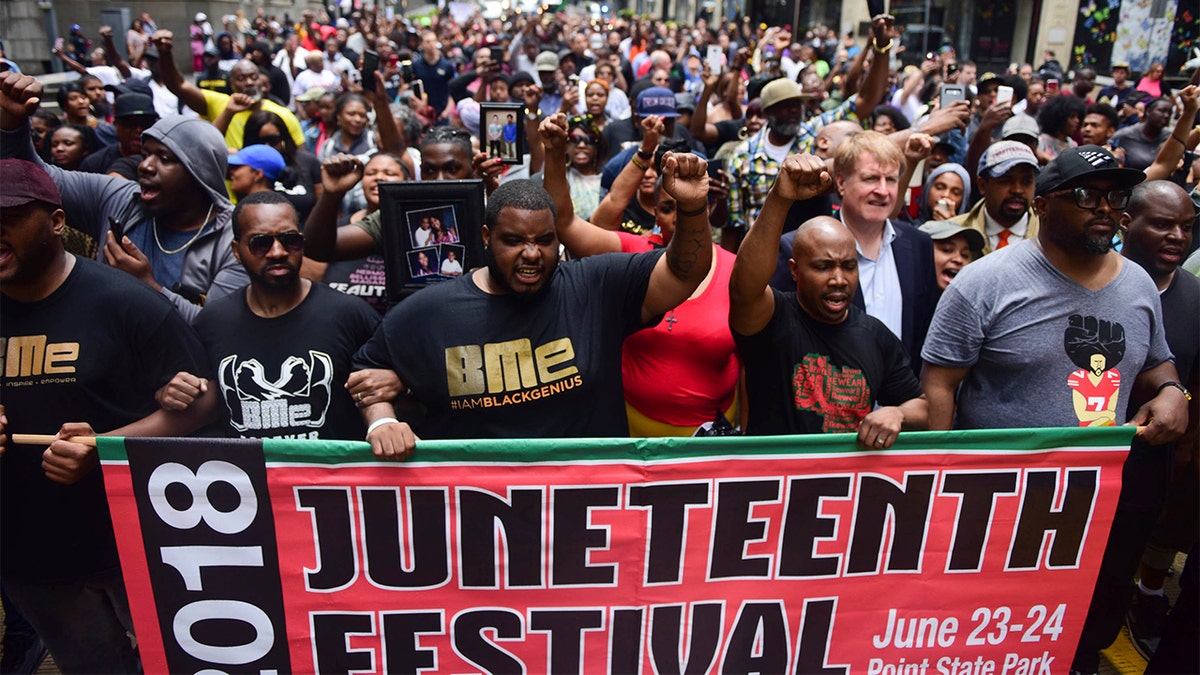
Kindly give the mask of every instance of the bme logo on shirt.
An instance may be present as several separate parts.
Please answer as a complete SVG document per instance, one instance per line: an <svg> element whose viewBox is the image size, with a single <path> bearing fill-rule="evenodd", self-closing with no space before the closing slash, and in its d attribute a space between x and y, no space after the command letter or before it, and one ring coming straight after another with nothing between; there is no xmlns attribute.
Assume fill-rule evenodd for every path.
<svg viewBox="0 0 1200 675"><path fill-rule="evenodd" d="M221 394L229 410L231 426L238 431L265 431L298 427L319 428L324 425L332 394L333 360L327 353L310 350L308 361L298 356L289 356L282 362L277 375L268 376L265 366L256 359L239 360L236 354L225 357L220 363L218 373Z"/></svg>
<svg viewBox="0 0 1200 675"><path fill-rule="evenodd" d="M47 375L71 374L77 372L74 363L79 359L80 343L76 342L50 343L47 335L34 335L32 336L16 336L0 339L0 369L7 378L29 377Z"/></svg>
<svg viewBox="0 0 1200 675"><path fill-rule="evenodd" d="M534 347L528 338L481 345L464 345L446 348L445 355L448 391L451 398L474 397L461 401L451 401L451 407L455 409L498 406L535 400L582 385L582 377L573 362L575 355L571 339L563 337Z"/></svg>

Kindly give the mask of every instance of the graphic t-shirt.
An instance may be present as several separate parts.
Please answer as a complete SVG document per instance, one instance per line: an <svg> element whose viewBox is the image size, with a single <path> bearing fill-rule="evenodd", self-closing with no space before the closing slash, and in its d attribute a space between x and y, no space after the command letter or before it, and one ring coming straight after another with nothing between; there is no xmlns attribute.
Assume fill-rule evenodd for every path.
<svg viewBox="0 0 1200 675"><path fill-rule="evenodd" d="M640 318L651 272L662 251L637 254L609 254L560 263L543 290L533 297L488 294L477 286L470 274L421 290L392 309L369 342L355 355L354 368L392 368L427 408L429 416L416 432L423 438L620 437L629 435L621 383L621 350L624 337L646 326Z"/></svg>
<svg viewBox="0 0 1200 675"><path fill-rule="evenodd" d="M1108 373L1099 392L1090 392L1092 398L1108 396L1101 409L1111 411L1117 425L1123 424L1133 384L1139 373L1172 358L1164 336L1159 297L1155 284L1141 267L1126 259L1114 280L1099 290L1091 291L1062 274L1044 256L1033 240L1025 240L992 253L964 268L942 295L921 355L928 362L948 368L971 368L957 392L955 427L960 429L1076 426L1092 417L1085 397L1085 405L1077 408L1077 371ZM1118 388L1115 402L1107 390L1108 384Z"/></svg>
<svg viewBox="0 0 1200 675"><path fill-rule="evenodd" d="M8 420L7 433L55 434L65 422L89 422L97 433L104 433L137 420L157 410L154 392L181 370L195 372L203 363L203 350L194 333L169 300L126 273L77 256L73 269L60 287L43 300L24 304L0 295L0 351L4 356L2 399ZM41 464L45 446L9 445L0 463L0 574L5 578L47 582L82 579L119 568L100 467L95 468L72 486L47 480Z"/></svg>
<svg viewBox="0 0 1200 675"><path fill-rule="evenodd" d="M733 333L745 367L749 415L746 431L747 435L767 435L856 432L859 422L876 406L894 406L921 395L920 385L912 371L901 342L879 321L853 305L843 323L830 325L814 320L801 308L794 295L772 289L775 300L775 312L765 328L751 337Z"/></svg>
<svg viewBox="0 0 1200 675"><path fill-rule="evenodd" d="M203 309L194 324L209 357L204 373L217 388L222 402L221 411L231 436L252 437L357 440L365 437L365 426L352 398L344 387L351 371L350 364L353 354L373 333L380 318L368 305L314 281L307 297L296 307L281 317L263 318L250 311L244 289L214 301Z"/></svg>

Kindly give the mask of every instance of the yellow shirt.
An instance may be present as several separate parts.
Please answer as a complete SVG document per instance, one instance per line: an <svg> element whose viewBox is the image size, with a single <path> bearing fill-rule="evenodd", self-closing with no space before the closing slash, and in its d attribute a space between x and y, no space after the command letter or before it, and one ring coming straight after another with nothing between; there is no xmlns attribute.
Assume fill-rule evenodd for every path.
<svg viewBox="0 0 1200 675"><path fill-rule="evenodd" d="M305 140L299 121L292 112L268 99L261 100L261 109L276 114L283 120L288 131L297 147L303 147ZM225 134L225 139L228 147L235 149L241 149L244 144L244 135L246 123L253 111L243 111L233 115ZM206 112L202 117L211 122L215 121L224 109L230 99L229 95L209 90L201 90L206 100Z"/></svg>

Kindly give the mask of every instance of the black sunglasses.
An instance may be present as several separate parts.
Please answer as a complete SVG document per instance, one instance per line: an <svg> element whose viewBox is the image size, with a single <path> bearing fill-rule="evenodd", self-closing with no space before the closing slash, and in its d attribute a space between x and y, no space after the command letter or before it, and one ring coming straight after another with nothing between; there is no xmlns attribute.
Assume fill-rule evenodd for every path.
<svg viewBox="0 0 1200 675"><path fill-rule="evenodd" d="M586 135L572 135L568 137L570 145L575 145L596 146L599 144L599 140Z"/></svg>
<svg viewBox="0 0 1200 675"><path fill-rule="evenodd" d="M257 234L250 236L247 240L247 247L252 254L259 257L267 255L272 249L277 239L287 253L298 253L304 250L304 236L299 232L286 232L278 235L264 234Z"/></svg>

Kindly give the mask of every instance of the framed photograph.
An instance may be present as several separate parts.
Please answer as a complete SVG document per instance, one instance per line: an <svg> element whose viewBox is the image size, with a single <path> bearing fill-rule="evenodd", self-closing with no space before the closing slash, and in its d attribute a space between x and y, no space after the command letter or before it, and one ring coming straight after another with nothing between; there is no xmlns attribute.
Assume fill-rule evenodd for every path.
<svg viewBox="0 0 1200 675"><path fill-rule="evenodd" d="M524 128L525 123L523 103L481 103L479 130L480 149L490 157L498 157L506 164L522 164L526 150Z"/></svg>
<svg viewBox="0 0 1200 675"><path fill-rule="evenodd" d="M430 284L455 279L485 264L482 239L482 228L484 208L484 189L482 180L447 181L384 182L380 184L380 194L387 293L390 301L397 302Z"/></svg>

